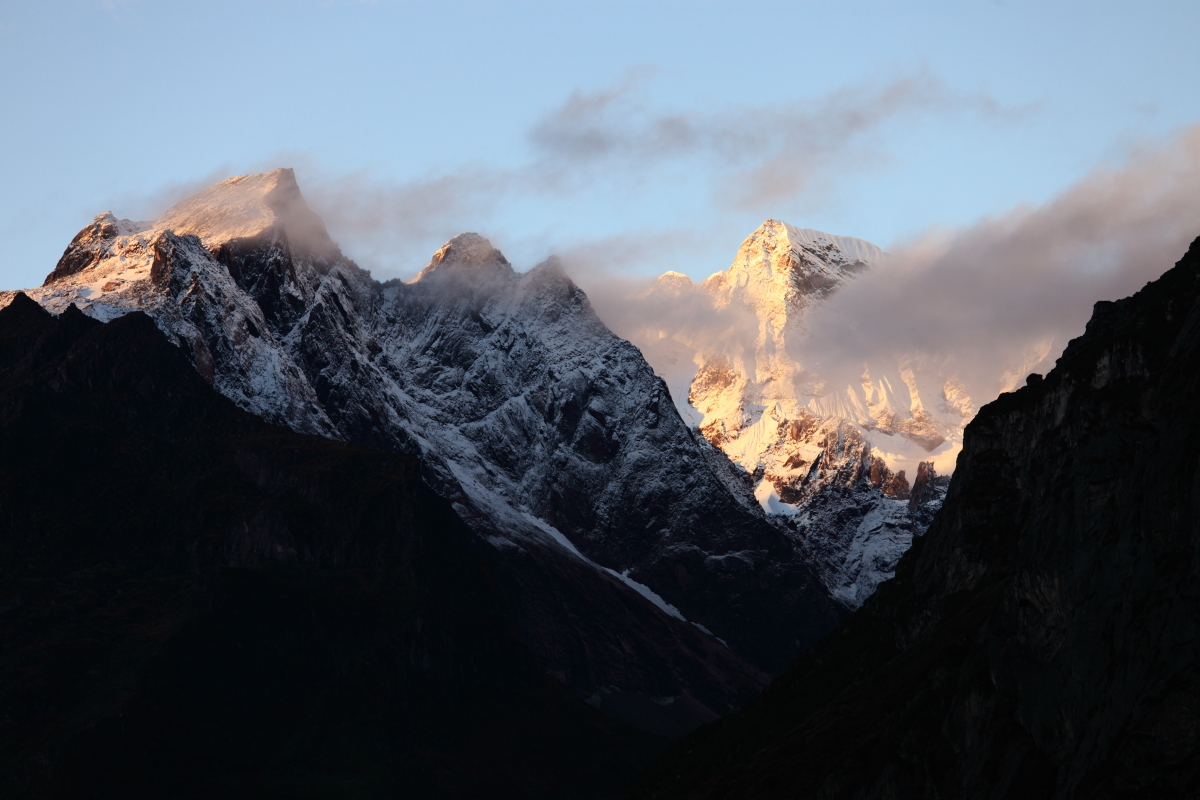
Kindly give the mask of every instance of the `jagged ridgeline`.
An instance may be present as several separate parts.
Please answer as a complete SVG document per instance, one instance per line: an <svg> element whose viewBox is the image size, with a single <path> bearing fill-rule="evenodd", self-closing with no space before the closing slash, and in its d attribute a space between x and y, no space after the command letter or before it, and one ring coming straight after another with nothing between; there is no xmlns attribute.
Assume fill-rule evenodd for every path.
<svg viewBox="0 0 1200 800"><path fill-rule="evenodd" d="M788 533L770 522L752 496L729 489L729 461L682 423L666 387L634 346L610 332L554 259L520 274L482 237L465 233L446 244L413 282L379 282L342 255L300 193L291 169L227 180L172 208L159 221L133 222L102 213L73 240L45 284L27 295L54 314L75 305L91 318L111 321L135 311L146 313L213 387L246 411L293 431L419 457L424 478L493 553L518 632L541 668L579 698L646 731L673 737L742 705L801 649L832 628L845 612Z"/></svg>
<svg viewBox="0 0 1200 800"><path fill-rule="evenodd" d="M1069 344L1053 371L983 407L965 431L962 453L944 504L924 537L901 559L896 575L827 637L798 657L785 674L740 712L694 732L639 778L626 794L631 798L1185 798L1200 793L1200 445L1194 410L1200 402L1200 243L1198 239L1175 267L1127 300L1098 303L1084 335Z"/></svg>

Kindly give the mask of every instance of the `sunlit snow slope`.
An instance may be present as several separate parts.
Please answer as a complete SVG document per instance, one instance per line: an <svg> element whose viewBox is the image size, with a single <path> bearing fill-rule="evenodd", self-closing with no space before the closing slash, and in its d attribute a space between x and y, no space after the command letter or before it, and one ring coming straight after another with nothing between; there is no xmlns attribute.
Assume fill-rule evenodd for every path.
<svg viewBox="0 0 1200 800"><path fill-rule="evenodd" d="M768 220L743 243L730 267L697 285L681 273L665 273L641 299L647 309L670 307L688 310L677 314L648 313L645 326L630 335L669 381L682 415L749 475L758 501L807 553L839 600L855 607L894 571L895 562L926 524L941 495L941 482L930 480L935 473L949 474L961 445L962 430L976 410L960 384L936 368L905 359L893 364L864 364L854 384L834 385L822 365L805 358L806 312L850 280L868 280L871 270L886 269L886 255L874 244Z"/></svg>

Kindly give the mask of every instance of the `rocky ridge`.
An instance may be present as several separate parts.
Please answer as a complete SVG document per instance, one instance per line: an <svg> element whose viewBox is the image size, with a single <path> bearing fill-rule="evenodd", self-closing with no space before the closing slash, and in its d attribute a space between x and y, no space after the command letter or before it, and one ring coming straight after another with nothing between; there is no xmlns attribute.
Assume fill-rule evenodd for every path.
<svg viewBox="0 0 1200 800"><path fill-rule="evenodd" d="M635 718L669 706L690 709L664 726L690 725L735 707L761 685L763 669L774 672L845 613L806 564L802 553L751 504L731 493L726 468L682 424L666 389L633 346L609 332L553 259L521 275L482 237L465 233L445 245L412 283L380 283L343 256L303 200L290 169L225 180L147 224L102 215L73 241L45 284L27 293L44 307L59 314L73 304L102 321L140 310L185 351L200 373L241 408L293 430L421 456L426 479L478 533L505 555L507 581L523 604L519 624L544 666L580 697L637 706ZM698 638L641 634L645 620L617 630L609 614L682 619Z"/></svg>

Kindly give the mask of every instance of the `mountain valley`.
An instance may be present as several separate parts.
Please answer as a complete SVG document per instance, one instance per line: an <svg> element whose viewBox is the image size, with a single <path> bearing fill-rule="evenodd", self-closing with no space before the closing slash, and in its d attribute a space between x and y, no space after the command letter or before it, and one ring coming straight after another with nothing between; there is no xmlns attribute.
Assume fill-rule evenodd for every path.
<svg viewBox="0 0 1200 800"><path fill-rule="evenodd" d="M700 282L668 272L635 297L616 334L554 256L521 273L484 237L468 232L450 239L411 281L378 281L343 254L287 169L223 180L146 223L100 214L74 238L41 287L0 293L0 557L4 792L31 797L79 796L93 774L101 796L346 796L525 797L628 797L915 796L1126 796L1193 785L1187 624L1170 616L1189 607L1190 428L1180 417L1190 386L1197 247L1159 282L1097 314L1049 375L980 408L948 367L913 354L853 369L823 361L809 343L813 314L843 287L889 268L889 255L870 243L768 220L744 241L730 267ZM1129 671L1120 679L1088 673L1088 656ZM1126 639L1149 656L1128 661ZM1103 716L1092 740L1078 732Z"/></svg>

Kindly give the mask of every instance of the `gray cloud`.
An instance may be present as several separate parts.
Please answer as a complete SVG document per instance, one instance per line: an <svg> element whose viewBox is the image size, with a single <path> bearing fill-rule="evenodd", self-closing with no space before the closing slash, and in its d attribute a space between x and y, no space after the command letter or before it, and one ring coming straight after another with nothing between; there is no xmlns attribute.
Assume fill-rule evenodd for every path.
<svg viewBox="0 0 1200 800"><path fill-rule="evenodd" d="M1127 296L1174 265L1200 231L1200 128L1197 124L1162 149L1141 152L1121 168L1097 170L1046 205L1023 207L965 228L930 232L893 248L891 260L844 287L810 315L810 336L801 349L838 387L855 381L864 364L895 364L905 353L959 375L977 401L989 401L1000 391L1020 384L1028 371L1048 371L1068 340L1082 333L1094 302Z"/></svg>
<svg viewBox="0 0 1200 800"><path fill-rule="evenodd" d="M300 178L302 189L311 206L324 220L330 233L348 254L360 261L365 268L379 269L389 275L414 275L442 243L465 230L484 232L501 200L516 188L518 182L511 172L479 165L468 165L449 173L426 176L406 182L391 182L365 171L346 175L330 175L318 166L310 166Z"/></svg>
<svg viewBox="0 0 1200 800"><path fill-rule="evenodd" d="M875 164L887 159L887 147L877 134L890 121L925 114L949 115L967 113L998 122L1018 121L1033 112L1034 107L1007 108L983 93L959 93L926 69L882 84L868 83L845 87L823 97L783 100L763 106L737 106L715 111L663 111L645 106L639 91L648 79L646 71L631 74L614 87L596 92L575 91L565 103L530 129L529 139L551 176L603 169L605 175L628 170L637 173L664 162L700 158L712 172L714 192L721 203L744 207L792 198L810 189L814 181L830 171Z"/></svg>
<svg viewBox="0 0 1200 800"><path fill-rule="evenodd" d="M758 335L759 321L752 309L737 303L717 308L708 294L682 277L664 286L645 276L607 272L597 269L587 269L588 263L567 256L563 264L587 294L597 313L609 328L638 347L657 374L665 380L681 413L688 415L686 401L697 366L694 359L698 351L727 353L749 347ZM606 252L602 246L589 259Z"/></svg>

